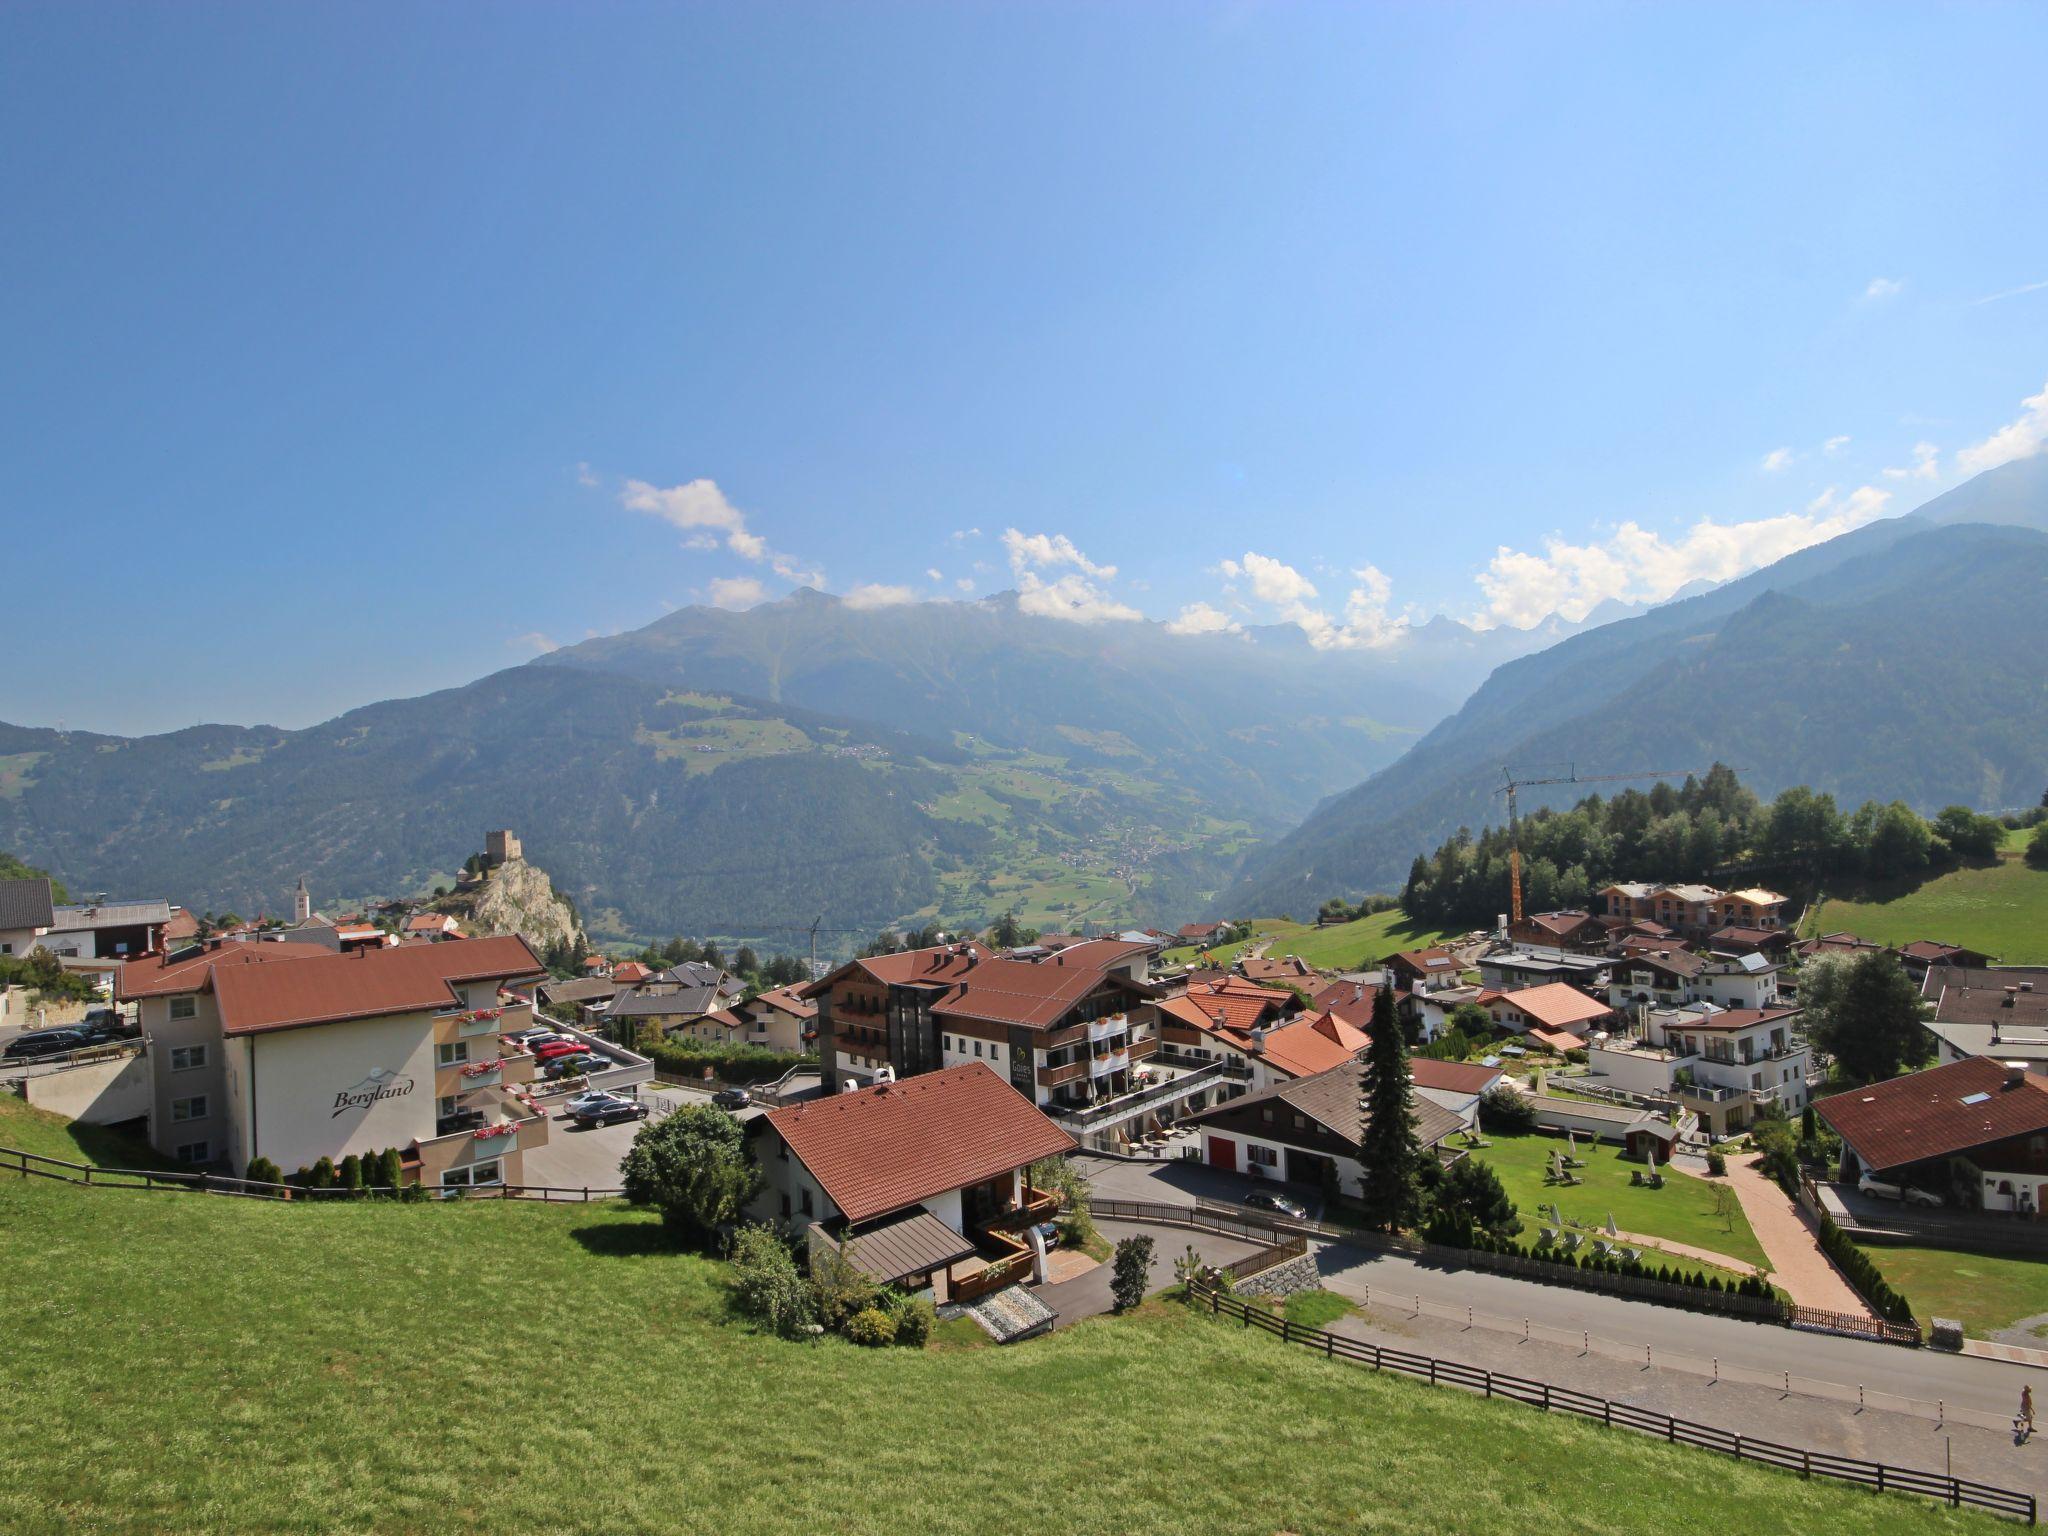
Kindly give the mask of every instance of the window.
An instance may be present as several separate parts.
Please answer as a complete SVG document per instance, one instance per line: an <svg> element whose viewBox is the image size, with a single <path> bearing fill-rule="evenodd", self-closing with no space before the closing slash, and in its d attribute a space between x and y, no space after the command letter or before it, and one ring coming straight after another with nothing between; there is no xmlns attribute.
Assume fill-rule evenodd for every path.
<svg viewBox="0 0 2048 1536"><path fill-rule="evenodd" d="M501 1163L496 1159L448 1169L442 1174L442 1187L447 1188L462 1188L497 1185L501 1182Z"/></svg>
<svg viewBox="0 0 2048 1536"><path fill-rule="evenodd" d="M206 1118L208 1112L206 1096L202 1095L173 1099L171 1103L171 1118L174 1123L191 1121Z"/></svg>
<svg viewBox="0 0 2048 1536"><path fill-rule="evenodd" d="M210 1143L203 1140L177 1146L174 1158L181 1163L194 1164L202 1164L211 1160Z"/></svg>
<svg viewBox="0 0 2048 1536"><path fill-rule="evenodd" d="M783 1193L780 1198L780 1213L783 1218L788 1219L792 1212L792 1204L788 1193Z"/></svg>
<svg viewBox="0 0 2048 1536"><path fill-rule="evenodd" d="M1269 1167L1277 1166L1278 1154L1273 1148L1252 1144L1247 1144L1247 1161L1250 1165Z"/></svg>
<svg viewBox="0 0 2048 1536"><path fill-rule="evenodd" d="M982 1041L976 1040L973 1045L973 1056L978 1059L982 1057L983 1053Z"/></svg>
<svg viewBox="0 0 2048 1536"><path fill-rule="evenodd" d="M800 1208L803 1215L808 1216L813 1215L813 1197L810 1189L807 1185L800 1191Z"/></svg>
<svg viewBox="0 0 2048 1536"><path fill-rule="evenodd" d="M1262 1120L1269 1123L1273 1121L1274 1117L1274 1111L1269 1105L1261 1109L1261 1116Z"/></svg>
<svg viewBox="0 0 2048 1536"><path fill-rule="evenodd" d="M206 1045L173 1046L170 1053L170 1070L177 1072L199 1069L205 1067L207 1058Z"/></svg>
<svg viewBox="0 0 2048 1536"><path fill-rule="evenodd" d="M468 1062L468 1044L464 1041L441 1043L437 1048L437 1059L440 1067L462 1064Z"/></svg>
<svg viewBox="0 0 2048 1536"><path fill-rule="evenodd" d="M442 1119L446 1119L458 1113L460 1107L458 1095L447 1095L437 1099L437 1116Z"/></svg>
<svg viewBox="0 0 2048 1536"><path fill-rule="evenodd" d="M174 996L169 1000L168 1015L171 1020L190 1020L196 1016L196 997L188 996Z"/></svg>

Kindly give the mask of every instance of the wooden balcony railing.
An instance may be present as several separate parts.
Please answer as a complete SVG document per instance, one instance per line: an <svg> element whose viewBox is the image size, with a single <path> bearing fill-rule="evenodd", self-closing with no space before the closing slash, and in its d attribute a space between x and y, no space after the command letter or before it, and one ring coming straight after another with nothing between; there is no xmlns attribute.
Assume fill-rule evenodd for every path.
<svg viewBox="0 0 2048 1536"><path fill-rule="evenodd" d="M1037 1082L1042 1087L1053 1088L1081 1080L1087 1076L1091 1064L1085 1059L1058 1066L1038 1067L1036 1074Z"/></svg>

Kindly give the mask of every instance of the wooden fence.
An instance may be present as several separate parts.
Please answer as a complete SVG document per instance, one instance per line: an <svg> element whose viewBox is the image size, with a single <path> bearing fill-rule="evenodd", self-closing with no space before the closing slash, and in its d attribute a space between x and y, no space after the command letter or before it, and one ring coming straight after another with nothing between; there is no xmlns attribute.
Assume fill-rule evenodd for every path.
<svg viewBox="0 0 2048 1536"><path fill-rule="evenodd" d="M1265 1248L1222 1268L1234 1285L1308 1253L1308 1239L1298 1236Z"/></svg>
<svg viewBox="0 0 2048 1536"><path fill-rule="evenodd" d="M2035 1524L2038 1504L2034 1495L1946 1475L1860 1460L1753 1437L1539 1381L1398 1350L1293 1323L1281 1315L1224 1295L1219 1287L1189 1286L1190 1300L1218 1316L1226 1316L1332 1358L1341 1359L1518 1402L1553 1412L1565 1412L1666 1440L1796 1472L1808 1479L1819 1477L1885 1492L1921 1496L1956 1507L1970 1506Z"/></svg>
<svg viewBox="0 0 2048 1536"><path fill-rule="evenodd" d="M109 1168L63 1160L0 1146L0 1173L52 1179L82 1186L212 1194L246 1198L299 1201L392 1198L396 1192L385 1186L351 1189L338 1186L322 1189L253 1181L212 1174ZM583 1203L622 1196L624 1190L500 1184L424 1190L425 1199L526 1199L557 1203Z"/></svg>

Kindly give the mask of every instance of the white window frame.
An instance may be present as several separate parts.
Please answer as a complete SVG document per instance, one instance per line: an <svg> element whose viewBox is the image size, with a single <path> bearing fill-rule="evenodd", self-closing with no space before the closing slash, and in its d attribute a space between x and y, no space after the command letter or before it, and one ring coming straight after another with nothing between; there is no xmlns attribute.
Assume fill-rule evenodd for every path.
<svg viewBox="0 0 2048 1536"><path fill-rule="evenodd" d="M467 1041L460 1040L451 1042L444 1042L437 1044L437 1066L442 1067L465 1065L469 1062Z"/></svg>
<svg viewBox="0 0 2048 1536"><path fill-rule="evenodd" d="M174 1098L171 1102L171 1123L188 1123L209 1118L207 1095L201 1094L182 1098Z"/></svg>
<svg viewBox="0 0 2048 1536"><path fill-rule="evenodd" d="M207 1048L205 1043L173 1046L170 1050L170 1071L181 1072L203 1069L207 1064Z"/></svg>
<svg viewBox="0 0 2048 1536"><path fill-rule="evenodd" d="M442 1176L442 1188L447 1189L466 1189L480 1187L496 1187L503 1183L501 1159L492 1159L488 1161L455 1166L445 1170ZM484 1170L488 1170L488 1177L479 1177Z"/></svg>
<svg viewBox="0 0 2048 1536"><path fill-rule="evenodd" d="M189 995L174 995L168 1001L168 1017L174 1021L190 1020L196 1017L197 1010L196 997Z"/></svg>

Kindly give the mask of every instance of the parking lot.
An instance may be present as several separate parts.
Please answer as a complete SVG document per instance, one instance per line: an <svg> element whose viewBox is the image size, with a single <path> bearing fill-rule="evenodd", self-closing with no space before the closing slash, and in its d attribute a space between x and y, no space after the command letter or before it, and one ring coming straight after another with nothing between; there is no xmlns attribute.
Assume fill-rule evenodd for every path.
<svg viewBox="0 0 2048 1536"><path fill-rule="evenodd" d="M550 1111L549 1145L524 1156L524 1178L526 1185L566 1188L617 1189L621 1183L620 1166L642 1122L628 1121L587 1129L579 1128L559 1106ZM647 1083L626 1091L648 1105L651 1119L657 1119L686 1103L710 1103L709 1093L676 1085ZM757 1107L740 1112L740 1118L749 1119L763 1112Z"/></svg>

